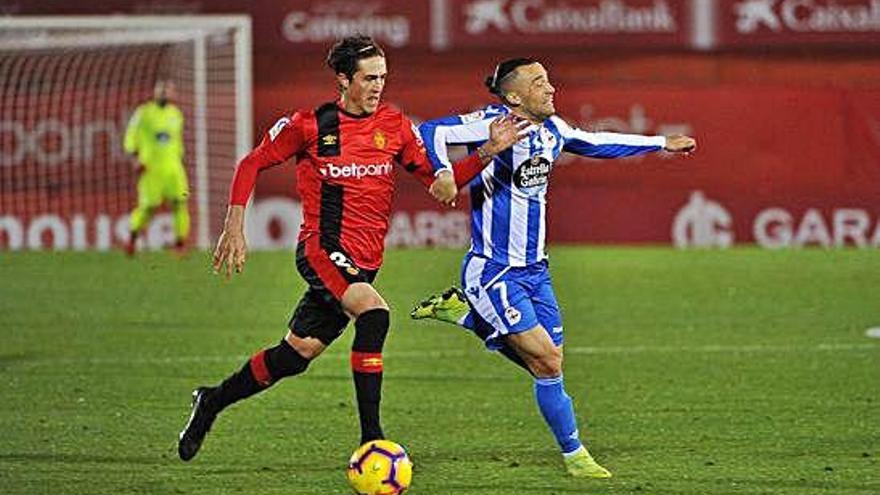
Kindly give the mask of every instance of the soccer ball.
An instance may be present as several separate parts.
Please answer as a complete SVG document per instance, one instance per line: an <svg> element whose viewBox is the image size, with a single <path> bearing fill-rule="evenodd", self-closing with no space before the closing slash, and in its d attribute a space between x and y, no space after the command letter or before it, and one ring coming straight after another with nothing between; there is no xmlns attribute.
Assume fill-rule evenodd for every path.
<svg viewBox="0 0 880 495"><path fill-rule="evenodd" d="M411 484L413 465L404 448L397 443L387 440L377 440L368 442L361 446L352 454L347 471L347 477L352 488L358 495L398 495L403 493Z"/></svg>

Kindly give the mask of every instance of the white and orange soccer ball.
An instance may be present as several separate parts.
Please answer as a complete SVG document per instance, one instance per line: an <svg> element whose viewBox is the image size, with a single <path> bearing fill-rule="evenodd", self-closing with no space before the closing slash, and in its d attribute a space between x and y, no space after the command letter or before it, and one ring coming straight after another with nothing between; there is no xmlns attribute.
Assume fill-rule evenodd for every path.
<svg viewBox="0 0 880 495"><path fill-rule="evenodd" d="M347 477L352 488L358 495L398 495L404 493L411 485L413 465L404 448L397 443L387 440L376 440L363 444L352 454L347 471Z"/></svg>

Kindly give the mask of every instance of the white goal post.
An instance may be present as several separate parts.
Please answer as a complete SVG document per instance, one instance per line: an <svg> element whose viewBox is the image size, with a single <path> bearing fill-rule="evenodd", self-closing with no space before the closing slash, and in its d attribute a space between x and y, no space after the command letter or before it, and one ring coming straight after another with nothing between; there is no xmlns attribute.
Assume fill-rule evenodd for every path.
<svg viewBox="0 0 880 495"><path fill-rule="evenodd" d="M245 15L117 16L16 16L0 18L0 249L111 249L127 237L127 215L136 202L135 177L132 163L121 150L125 126L135 107L150 97L153 86L158 79L173 80L177 85L178 105L184 113L185 162L190 182L194 244L207 249L220 229L227 191L236 161L248 152L252 145L251 19ZM146 247L159 248L170 241L170 216L157 215L145 236Z"/></svg>

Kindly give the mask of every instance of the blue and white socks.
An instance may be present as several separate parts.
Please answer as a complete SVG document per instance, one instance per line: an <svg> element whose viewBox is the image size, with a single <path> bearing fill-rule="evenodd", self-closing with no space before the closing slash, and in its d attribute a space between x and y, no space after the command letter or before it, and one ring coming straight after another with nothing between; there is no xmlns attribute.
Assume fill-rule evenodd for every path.
<svg viewBox="0 0 880 495"><path fill-rule="evenodd" d="M559 445L563 455L574 453L583 447L579 437L572 401L565 391L564 387L563 376L551 378L536 378L534 384L535 395L538 406L546 422L550 428Z"/></svg>

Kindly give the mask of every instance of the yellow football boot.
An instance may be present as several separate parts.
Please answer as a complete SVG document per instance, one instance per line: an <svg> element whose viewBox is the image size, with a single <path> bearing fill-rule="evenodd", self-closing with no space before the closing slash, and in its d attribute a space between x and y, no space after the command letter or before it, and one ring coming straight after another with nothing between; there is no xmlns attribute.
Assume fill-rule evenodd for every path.
<svg viewBox="0 0 880 495"><path fill-rule="evenodd" d="M424 319L429 318L454 324L458 324L466 316L470 309L468 304L462 291L456 287L451 287L441 294L431 296L423 301L419 302L413 309L410 314L412 319Z"/></svg>
<svg viewBox="0 0 880 495"><path fill-rule="evenodd" d="M612 477L612 473L597 463L585 448L581 447L580 449L569 455L563 456L566 469L571 476L579 478L608 478Z"/></svg>

